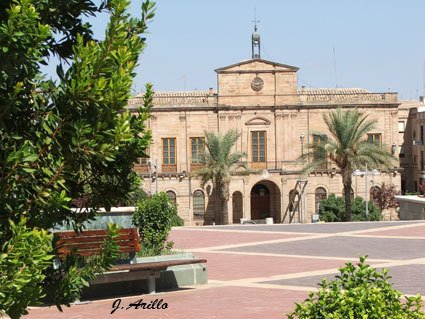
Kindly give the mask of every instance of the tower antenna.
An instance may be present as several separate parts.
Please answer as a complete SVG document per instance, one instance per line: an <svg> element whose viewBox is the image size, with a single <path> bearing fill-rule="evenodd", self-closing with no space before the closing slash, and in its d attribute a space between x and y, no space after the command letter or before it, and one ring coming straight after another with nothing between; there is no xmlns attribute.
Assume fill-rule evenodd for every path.
<svg viewBox="0 0 425 319"><path fill-rule="evenodd" d="M423 72L423 89L422 96L425 97L425 61L424 59Z"/></svg>
<svg viewBox="0 0 425 319"><path fill-rule="evenodd" d="M334 70L335 80L336 88L340 87L338 85L337 71L336 58L335 47L333 47L333 54Z"/></svg>
<svg viewBox="0 0 425 319"><path fill-rule="evenodd" d="M257 23L261 23L259 22L261 21L257 20L256 15L256 9L254 6L254 20L252 21L254 24L254 31L257 31Z"/></svg>
<svg viewBox="0 0 425 319"><path fill-rule="evenodd" d="M260 35L257 31L257 23L261 23L260 22L256 17L256 8L254 8L254 22L254 31L252 34L252 59L257 59L261 58L261 52Z"/></svg>

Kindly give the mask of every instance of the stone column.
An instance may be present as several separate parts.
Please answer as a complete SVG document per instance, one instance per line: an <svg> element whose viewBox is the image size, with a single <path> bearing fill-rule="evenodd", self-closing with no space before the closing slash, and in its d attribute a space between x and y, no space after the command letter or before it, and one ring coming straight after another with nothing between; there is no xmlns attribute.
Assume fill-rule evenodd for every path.
<svg viewBox="0 0 425 319"><path fill-rule="evenodd" d="M245 218L249 220L251 219L251 199L250 195L251 189L247 180L244 179L243 184L243 218Z"/></svg>

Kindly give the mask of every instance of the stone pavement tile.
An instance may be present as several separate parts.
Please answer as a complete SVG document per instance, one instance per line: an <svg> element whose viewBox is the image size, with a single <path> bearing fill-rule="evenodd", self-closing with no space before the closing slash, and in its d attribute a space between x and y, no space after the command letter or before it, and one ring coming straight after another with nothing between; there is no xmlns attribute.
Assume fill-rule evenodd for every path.
<svg viewBox="0 0 425 319"><path fill-rule="evenodd" d="M268 289L245 287L224 287L201 289L191 289L174 293L162 293L155 295L146 295L121 298L121 305L124 309L118 309L115 313L111 314L113 300L103 300L84 305L76 305L66 309L62 314L54 308L38 308L30 310L29 315L22 317L26 319L85 319L89 318L102 319L131 319L135 318L152 319L170 318L175 319L189 319L230 318L234 319L245 318L256 319L287 318L283 315L293 310L295 301L301 301L307 297L305 292L276 289ZM166 310L133 309L124 310L130 303L135 302L141 298L148 303L156 299L161 299L169 305Z"/></svg>
<svg viewBox="0 0 425 319"><path fill-rule="evenodd" d="M174 248L179 249L189 249L211 247L216 246L255 242L299 237L303 235L291 234L285 234L253 233L229 232L193 230L182 228L172 229L169 238L169 240L174 242Z"/></svg>
<svg viewBox="0 0 425 319"><path fill-rule="evenodd" d="M203 227L206 229L220 229L233 230L262 231L285 232L291 232L298 233L296 232L309 233L329 233L344 232L370 229L397 226L407 225L424 222L422 221L394 221L390 222L359 222L345 223L303 224L293 224L255 225L242 225L220 226L213 226Z"/></svg>
<svg viewBox="0 0 425 319"><path fill-rule="evenodd" d="M418 293L425 296L425 265L407 265L405 266L401 266L387 267L390 276L392 277L389 281L392 283L394 288L400 291L404 294L416 295ZM333 274L319 275L299 278L261 282L265 284L285 285L293 286L291 285L306 287L318 288L317 284L321 282L324 277L329 281L332 280L337 273Z"/></svg>
<svg viewBox="0 0 425 319"><path fill-rule="evenodd" d="M207 259L208 271L208 278L214 280L234 280L246 278L258 278L286 274L296 273L320 270L341 268L345 264L345 260L333 260L317 259L297 258L273 256L262 256L235 254L217 253L211 253L197 252L195 257Z"/></svg>
<svg viewBox="0 0 425 319"><path fill-rule="evenodd" d="M337 236L328 237L281 243L275 243L226 249L224 251L250 252L279 254L300 255L323 256L328 256L354 258L364 255L368 255L372 259L390 259L399 260L425 257L425 252L423 248L425 245L425 240L415 239L377 238L369 237L369 238Z"/></svg>
<svg viewBox="0 0 425 319"><path fill-rule="evenodd" d="M371 235L390 236L394 236L415 237L421 237L425 238L425 224L422 224L414 227L402 228L386 230L369 232L368 232L364 234ZM363 233L357 233L360 235Z"/></svg>

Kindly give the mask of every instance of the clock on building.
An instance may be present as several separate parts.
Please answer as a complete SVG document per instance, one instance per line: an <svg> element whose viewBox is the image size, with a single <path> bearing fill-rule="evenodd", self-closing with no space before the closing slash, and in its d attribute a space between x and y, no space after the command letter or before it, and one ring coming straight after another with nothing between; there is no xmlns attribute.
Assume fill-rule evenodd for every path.
<svg viewBox="0 0 425 319"><path fill-rule="evenodd" d="M253 90L258 92L259 91L263 89L264 83L263 79L257 76L252 80L251 85L251 87Z"/></svg>

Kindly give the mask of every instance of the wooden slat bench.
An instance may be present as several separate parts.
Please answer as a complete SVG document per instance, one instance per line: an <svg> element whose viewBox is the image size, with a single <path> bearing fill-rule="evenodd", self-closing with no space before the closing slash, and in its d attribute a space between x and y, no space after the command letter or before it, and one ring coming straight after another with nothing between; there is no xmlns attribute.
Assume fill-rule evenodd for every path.
<svg viewBox="0 0 425 319"><path fill-rule="evenodd" d="M120 253L129 253L129 263L115 265L113 268L103 274L99 274L95 280L91 281L91 284L96 284L125 281L131 281L139 279L147 279L148 293L155 293L155 279L159 277L161 273L169 267L182 265L206 263L206 259L200 259L192 258L177 260L137 263L135 255L137 251L141 251L139 234L137 228L125 228L118 230L118 237L116 241L119 247ZM107 230L86 230L81 233L77 233L73 231L65 231L55 232L54 234L58 239L56 246L58 250L59 259L63 259L68 255L72 253L84 256L91 256L99 254L106 239Z"/></svg>

